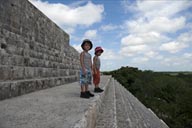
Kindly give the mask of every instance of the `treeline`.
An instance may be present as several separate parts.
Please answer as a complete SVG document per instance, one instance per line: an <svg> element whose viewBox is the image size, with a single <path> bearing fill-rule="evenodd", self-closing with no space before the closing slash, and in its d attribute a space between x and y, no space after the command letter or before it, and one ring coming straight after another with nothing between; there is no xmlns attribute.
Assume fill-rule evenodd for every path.
<svg viewBox="0 0 192 128"><path fill-rule="evenodd" d="M170 128L192 128L192 74L179 73L175 75L169 74L171 73L160 72L146 71L142 71L137 68L129 67L121 67L120 69L108 72L104 72L104 74L109 75L111 75L117 80L127 89L141 101L146 107L150 108L155 112L157 116L163 120Z"/></svg>

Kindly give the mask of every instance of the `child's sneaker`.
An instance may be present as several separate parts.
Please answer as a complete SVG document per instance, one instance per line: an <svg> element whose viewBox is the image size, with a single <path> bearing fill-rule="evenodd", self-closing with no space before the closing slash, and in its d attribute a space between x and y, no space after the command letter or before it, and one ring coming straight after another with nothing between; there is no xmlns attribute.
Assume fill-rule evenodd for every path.
<svg viewBox="0 0 192 128"><path fill-rule="evenodd" d="M91 97L85 92L81 92L80 97L82 98L86 98L87 99Z"/></svg>
<svg viewBox="0 0 192 128"><path fill-rule="evenodd" d="M104 90L98 87L99 88L95 88L94 91L94 92L99 93L104 91Z"/></svg>
<svg viewBox="0 0 192 128"><path fill-rule="evenodd" d="M86 91L87 95L91 96L89 97L94 97L94 94L90 93L90 91Z"/></svg>

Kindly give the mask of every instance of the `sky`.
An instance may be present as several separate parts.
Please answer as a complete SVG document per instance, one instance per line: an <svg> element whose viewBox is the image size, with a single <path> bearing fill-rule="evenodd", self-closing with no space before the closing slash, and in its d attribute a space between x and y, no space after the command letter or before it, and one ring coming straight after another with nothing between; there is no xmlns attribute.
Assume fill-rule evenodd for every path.
<svg viewBox="0 0 192 128"><path fill-rule="evenodd" d="M110 71L118 69L123 66L137 67L141 70L164 71L192 71L192 0L28 0L62 29L70 35L70 45L74 47L78 52L82 52L81 44L84 39L90 39L93 43L93 48L89 51L93 58L94 54L94 48L97 46L101 46L104 50L103 54L100 56L101 62L101 71Z"/></svg>

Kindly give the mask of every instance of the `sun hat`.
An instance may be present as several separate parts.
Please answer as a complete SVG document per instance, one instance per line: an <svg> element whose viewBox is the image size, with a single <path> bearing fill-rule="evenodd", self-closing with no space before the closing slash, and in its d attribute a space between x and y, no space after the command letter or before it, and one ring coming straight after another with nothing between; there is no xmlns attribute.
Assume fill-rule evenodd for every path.
<svg viewBox="0 0 192 128"><path fill-rule="evenodd" d="M95 48L95 54L100 51L101 51L101 54L104 50L99 46Z"/></svg>
<svg viewBox="0 0 192 128"><path fill-rule="evenodd" d="M89 43L90 45L90 49L88 50L91 50L93 46L92 42L88 39L84 39L81 45L81 46L84 51L83 45L84 47L85 43Z"/></svg>

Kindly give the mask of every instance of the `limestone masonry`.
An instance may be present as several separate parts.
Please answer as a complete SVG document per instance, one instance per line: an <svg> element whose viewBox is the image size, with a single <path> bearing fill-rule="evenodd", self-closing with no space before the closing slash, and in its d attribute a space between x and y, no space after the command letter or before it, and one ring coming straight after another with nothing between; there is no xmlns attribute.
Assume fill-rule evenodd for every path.
<svg viewBox="0 0 192 128"><path fill-rule="evenodd" d="M27 0L0 0L0 100L20 95L38 90L60 85L71 82L76 81L79 77L78 73L79 69L79 54L74 48L69 45L69 35L66 33L42 13Z"/></svg>

